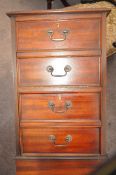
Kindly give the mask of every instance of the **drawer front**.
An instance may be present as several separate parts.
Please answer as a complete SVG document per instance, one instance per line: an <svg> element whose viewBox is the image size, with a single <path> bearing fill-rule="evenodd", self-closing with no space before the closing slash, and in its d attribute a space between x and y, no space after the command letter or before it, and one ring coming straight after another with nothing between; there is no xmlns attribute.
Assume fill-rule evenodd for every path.
<svg viewBox="0 0 116 175"><path fill-rule="evenodd" d="M98 57L74 57L72 58L43 58L23 59L18 59L18 80L19 86L42 86L49 85L47 86L62 85L82 85L99 86L100 84L100 58Z"/></svg>
<svg viewBox="0 0 116 175"><path fill-rule="evenodd" d="M56 49L99 49L100 47L100 19L96 19L92 18L94 19L77 19L73 20L49 21L32 21L18 22L16 23L17 39L17 50L27 50Z"/></svg>
<svg viewBox="0 0 116 175"><path fill-rule="evenodd" d="M95 155L100 153L99 146L99 135L100 133L99 128L83 127L66 126L62 126L52 127L54 126L43 127L38 124L38 127L22 128L21 129L21 148L22 154L38 156L40 154L44 155L43 156L47 154L50 155L54 154L61 153L65 155L69 155L69 156L74 153L74 157L75 156L79 154L85 155L86 154L95 154Z"/></svg>
<svg viewBox="0 0 116 175"><path fill-rule="evenodd" d="M89 175L90 173L90 172L94 171L99 164L100 164L100 160L38 160L31 160L25 159L27 160L17 160L16 163L16 175Z"/></svg>
<svg viewBox="0 0 116 175"><path fill-rule="evenodd" d="M87 119L92 120L99 120L100 118L100 93L96 93L72 93L66 94L68 93L62 94L21 94L20 97L20 119L23 120L71 120L69 119L75 120L77 119L86 121Z"/></svg>

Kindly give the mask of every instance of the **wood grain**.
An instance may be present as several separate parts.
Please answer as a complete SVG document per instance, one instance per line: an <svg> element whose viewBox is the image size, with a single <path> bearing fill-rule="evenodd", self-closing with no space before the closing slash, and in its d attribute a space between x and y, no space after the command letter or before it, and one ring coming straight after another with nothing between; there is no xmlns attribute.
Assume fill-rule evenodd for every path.
<svg viewBox="0 0 116 175"><path fill-rule="evenodd" d="M107 9L81 9L79 10L71 10L67 11L61 10L12 13L7 14L14 20L13 28L16 27L16 57L17 67L15 71L15 78L17 93L17 102L16 106L18 115L17 116L17 130L19 136L17 140L17 151L18 159L16 163L17 168L16 171L17 175L76 175L87 175L94 170L97 164L99 164L101 157L105 155L105 149L106 145L105 140L105 119L106 87L106 50L105 39L106 35L105 30L106 15L111 11ZM67 101L71 101L72 105L70 109L66 110L62 114L56 113L64 108ZM55 110L51 110L48 104L51 100L55 106ZM48 66L52 66L54 70L52 74L46 70ZM66 74L64 69L67 64L72 68ZM68 144L65 137L70 135L72 138ZM53 142L49 139L51 135L55 135L55 141ZM48 34L48 30L52 30L53 32L51 36ZM59 39L63 41L53 41L53 39ZM69 30L66 35L62 32ZM60 77L56 77L53 75L60 75Z"/></svg>
<svg viewBox="0 0 116 175"><path fill-rule="evenodd" d="M84 154L98 154L100 153L99 136L100 133L99 128L95 128L77 127L65 127L67 126L62 127L59 125L60 126L56 128L54 127L40 127L38 123L38 127L24 128L21 129L21 139L22 151L22 155L23 153L27 155L28 155L32 153L36 156L40 153L47 153L50 155L52 155L52 153L67 153L70 155L71 153ZM71 135L72 139L73 140L69 143L66 143L65 139L67 135ZM56 139L55 143L52 143L49 139L50 135L54 135L56 138Z"/></svg>
<svg viewBox="0 0 116 175"><path fill-rule="evenodd" d="M18 62L18 80L19 86L45 86L66 85L82 85L99 86L100 84L100 58L98 57L80 57L74 58L76 57L72 57L64 58L66 57L62 57L58 58L43 58L23 59L19 59ZM52 66L54 68L53 75L64 75L65 73L64 69L68 64L71 68L71 71L66 73L68 74L62 77L56 77L52 76L50 72L47 71L47 67L50 66Z"/></svg>
<svg viewBox="0 0 116 175"><path fill-rule="evenodd" d="M100 40L101 42L100 33L100 19L78 19L76 20L70 20L50 21L32 21L18 22L16 23L17 33L17 50L32 50L51 49L76 49L96 49L100 48ZM59 42L51 40L48 33L48 30L52 30L54 32L53 37L53 39L64 39L62 32L67 29L69 32L64 41L59 41Z"/></svg>
<svg viewBox="0 0 116 175"><path fill-rule="evenodd" d="M20 119L23 120L71 120L78 120L76 119L85 120L85 123L87 119L92 120L99 120L100 118L100 93L87 93L83 92L85 93L72 93L66 94L68 93L60 94L21 94L20 97L20 107L19 105L20 113ZM68 109L66 110L65 106L66 102L71 102L72 106ZM53 102L55 106L54 111L49 107L49 102ZM60 113L58 112L61 111Z"/></svg>
<svg viewBox="0 0 116 175"><path fill-rule="evenodd" d="M13 16L17 17L15 16L24 17L28 17L28 15L31 16L40 15L40 17L42 17L41 15L45 16L44 15L48 16L49 13L49 17L50 19L50 14L54 14L52 15L57 16L58 13L61 17L64 13L66 15L70 14L68 15L81 14L84 16L86 16L88 13L90 17L91 16L92 16L95 14L101 15L99 14L104 13L107 15L109 13L110 13L111 10L107 8L97 8L99 9L95 8L89 9L90 8L86 8L84 9L75 9L63 10L65 9L58 10L60 9L56 10L42 10L26 11L9 12L6 14L10 17ZM86 15L84 15L85 13Z"/></svg>
<svg viewBox="0 0 116 175"><path fill-rule="evenodd" d="M90 173L91 172L95 170L98 165L99 165L101 161L99 160L31 160L25 159L27 160L18 160L16 161L17 169L16 168L17 172L16 175L77 175L89 175Z"/></svg>

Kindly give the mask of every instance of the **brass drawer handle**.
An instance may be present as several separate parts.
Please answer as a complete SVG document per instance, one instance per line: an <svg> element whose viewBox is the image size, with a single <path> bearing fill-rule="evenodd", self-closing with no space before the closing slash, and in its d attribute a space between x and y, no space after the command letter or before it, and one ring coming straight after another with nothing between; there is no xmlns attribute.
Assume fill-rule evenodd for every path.
<svg viewBox="0 0 116 175"><path fill-rule="evenodd" d="M72 136L71 135L67 135L65 138L65 144L56 144L56 139L55 135L50 135L49 138L49 140L54 146L59 147L63 147L68 146L68 145L72 140Z"/></svg>
<svg viewBox="0 0 116 175"><path fill-rule="evenodd" d="M51 66L48 66L47 69L48 73L49 71L53 77L62 77L66 76L68 72L70 72L72 68L70 67L72 66L66 65L64 68L65 73L62 75L55 75L53 74L54 70L55 69Z"/></svg>
<svg viewBox="0 0 116 175"><path fill-rule="evenodd" d="M115 47L116 49L116 41L114 43L113 41L113 45L112 43L113 47Z"/></svg>
<svg viewBox="0 0 116 175"><path fill-rule="evenodd" d="M66 29L62 32L61 33L63 36L63 38L53 38L54 34L54 31L52 30L48 30L48 33L50 40L58 42L65 41L67 37L67 35L69 32L70 31Z"/></svg>
<svg viewBox="0 0 116 175"><path fill-rule="evenodd" d="M54 102L50 101L48 103L48 107L55 113L64 113L69 109L72 107L72 102L70 101L66 101L63 108L65 108L63 110L59 111L55 109L55 105Z"/></svg>

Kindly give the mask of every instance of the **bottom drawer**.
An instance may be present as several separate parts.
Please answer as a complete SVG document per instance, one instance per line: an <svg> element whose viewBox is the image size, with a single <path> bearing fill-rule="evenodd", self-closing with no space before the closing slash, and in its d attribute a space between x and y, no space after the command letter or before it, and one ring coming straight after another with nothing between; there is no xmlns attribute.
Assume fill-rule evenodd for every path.
<svg viewBox="0 0 116 175"><path fill-rule="evenodd" d="M98 165L99 165L101 161L99 160L42 160L35 160L29 159L31 160L26 159L28 160L17 160L16 163L16 175L88 175L93 171L95 170Z"/></svg>

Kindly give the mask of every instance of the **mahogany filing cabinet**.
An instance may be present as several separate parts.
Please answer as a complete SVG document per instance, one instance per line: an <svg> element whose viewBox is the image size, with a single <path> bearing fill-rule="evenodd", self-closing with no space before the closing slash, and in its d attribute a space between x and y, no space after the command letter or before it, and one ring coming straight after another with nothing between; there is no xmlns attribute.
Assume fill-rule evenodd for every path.
<svg viewBox="0 0 116 175"><path fill-rule="evenodd" d="M11 18L12 24L13 46L14 73L16 108L16 131L17 139L16 171L16 175L87 175L95 169L106 157L105 128L105 114L106 92L106 31L106 17L109 12L109 9L81 9L79 10L59 10L7 13Z"/></svg>

